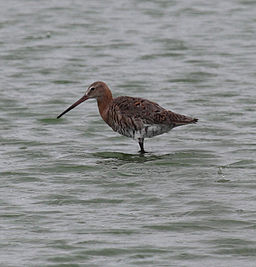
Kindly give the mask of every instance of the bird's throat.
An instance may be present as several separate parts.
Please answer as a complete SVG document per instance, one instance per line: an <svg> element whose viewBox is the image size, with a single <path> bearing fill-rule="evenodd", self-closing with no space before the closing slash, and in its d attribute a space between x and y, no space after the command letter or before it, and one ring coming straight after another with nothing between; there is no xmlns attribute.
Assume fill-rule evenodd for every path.
<svg viewBox="0 0 256 267"><path fill-rule="evenodd" d="M109 107L111 104L113 100L111 93L110 95L105 95L101 97L97 98L97 100L99 112L103 120L107 123L108 123L108 111Z"/></svg>

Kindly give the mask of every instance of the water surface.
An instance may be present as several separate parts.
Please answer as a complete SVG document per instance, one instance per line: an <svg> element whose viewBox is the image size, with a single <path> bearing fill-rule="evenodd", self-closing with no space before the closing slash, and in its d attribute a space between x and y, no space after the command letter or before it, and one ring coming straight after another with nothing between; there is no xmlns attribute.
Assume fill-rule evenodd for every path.
<svg viewBox="0 0 256 267"><path fill-rule="evenodd" d="M1 2L0 31L1 82L0 97L0 266L245 266L255 266L256 245L255 230L256 226L255 193L256 186L255 103L256 62L255 1L207 1L126 1L38 1L21 0ZM149 153L142 155L138 154L139 147L135 142L114 132L103 122L98 113L95 101L88 101L57 120L56 116L83 95L88 85L95 80L103 80L109 85L115 96L126 95L148 98L175 112L199 118L199 124L178 128L165 135L146 140L145 148Z"/></svg>

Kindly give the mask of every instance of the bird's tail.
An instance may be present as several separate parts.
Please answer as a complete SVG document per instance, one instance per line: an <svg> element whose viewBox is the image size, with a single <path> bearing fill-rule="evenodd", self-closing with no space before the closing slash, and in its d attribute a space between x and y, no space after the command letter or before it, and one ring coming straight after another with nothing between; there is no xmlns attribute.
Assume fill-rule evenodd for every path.
<svg viewBox="0 0 256 267"><path fill-rule="evenodd" d="M193 123L195 123L199 120L196 118L194 118L179 114L175 113L171 111L169 111L169 116L171 123L173 123L175 126L174 127L180 126Z"/></svg>

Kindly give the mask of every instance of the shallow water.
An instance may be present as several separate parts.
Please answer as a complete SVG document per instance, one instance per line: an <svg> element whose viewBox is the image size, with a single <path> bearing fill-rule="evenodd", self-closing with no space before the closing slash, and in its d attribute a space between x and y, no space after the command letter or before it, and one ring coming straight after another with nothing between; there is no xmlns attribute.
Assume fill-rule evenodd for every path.
<svg viewBox="0 0 256 267"><path fill-rule="evenodd" d="M255 107L256 57L255 48L256 40L255 19L256 3L252 1L172 1L80 1L38 1L21 0L2 2L0 10L0 72L1 78L0 101L0 266L218 266L255 266L256 254L256 218L255 199L256 179ZM138 96L150 99L173 111L199 118L198 124L178 128L165 135L146 140L144 148L149 152L143 156L138 153L139 146L132 140L114 133L100 118L95 101L88 101L57 120L56 116L83 95L88 85L95 80L103 80L109 85L115 96L124 95Z"/></svg>

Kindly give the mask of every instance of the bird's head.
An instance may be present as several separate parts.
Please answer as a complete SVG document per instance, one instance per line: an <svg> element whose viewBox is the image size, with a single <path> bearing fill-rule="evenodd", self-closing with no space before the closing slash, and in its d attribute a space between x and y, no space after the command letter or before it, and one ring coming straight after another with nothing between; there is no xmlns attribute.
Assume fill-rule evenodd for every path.
<svg viewBox="0 0 256 267"><path fill-rule="evenodd" d="M108 94L110 90L109 89L105 82L99 81L95 81L97 82L92 83L88 88L85 94L88 98L95 98L97 99L103 97L107 94Z"/></svg>
<svg viewBox="0 0 256 267"><path fill-rule="evenodd" d="M56 118L59 118L80 104L88 99L92 98L96 98L98 101L102 99L110 97L112 100L112 95L110 90L106 84L107 83L105 83L101 81L97 81L97 82L92 83L88 88L83 96L72 105L63 112Z"/></svg>

